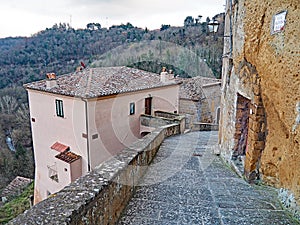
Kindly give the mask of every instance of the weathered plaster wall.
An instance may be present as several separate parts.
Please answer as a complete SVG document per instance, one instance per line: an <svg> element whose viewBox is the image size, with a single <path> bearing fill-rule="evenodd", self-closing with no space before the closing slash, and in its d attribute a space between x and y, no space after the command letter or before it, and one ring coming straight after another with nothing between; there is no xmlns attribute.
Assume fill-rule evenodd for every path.
<svg viewBox="0 0 300 225"><path fill-rule="evenodd" d="M124 148L130 145L141 137L140 124L140 115L145 113L145 98L152 97L152 112L159 110L169 112L178 111L178 97L179 85L171 85L166 87L145 90L101 98L93 100L89 100L88 105L88 109L90 148L90 158L91 168L95 167L105 160L119 152ZM135 103L135 113L130 116L129 109L130 103Z"/></svg>
<svg viewBox="0 0 300 225"><path fill-rule="evenodd" d="M299 41L300 33L299 21L300 17L299 0L261 0L251 1L240 0L232 2L232 33L233 37L232 54L232 62L230 58L231 43L229 37L225 37L224 55L230 56L224 59L222 88L223 92L222 101L222 112L220 138L220 143L223 149L222 154L229 160L234 143L237 92L250 100L255 105L257 101L261 103L261 110L266 118L261 118L259 130L266 135L265 143L255 143L263 147L263 151L257 156L259 161L258 167L264 181L277 187L281 187L291 190L300 203L300 132L298 107L300 100L300 45ZM271 34L272 17L283 10L287 10L286 23L284 30L279 33ZM230 0L227 1L225 36L230 36L230 28L229 17L231 13L230 8Z"/></svg>
<svg viewBox="0 0 300 225"><path fill-rule="evenodd" d="M30 90L28 92L30 108L31 123L34 151L36 171L35 176L35 188L34 199L35 203L47 198L47 193L53 193L61 189L72 181L69 176L70 171L65 172L64 167L58 167L59 160L54 157L60 153L50 148L56 141L69 146L71 151L82 157L82 166L81 170L83 174L87 174L88 168L86 144L86 139L82 138L82 133L86 133L85 117L84 102L77 98L65 97L58 95ZM64 118L56 116L55 101L57 99L63 100L64 108ZM59 183L49 178L48 166L54 166L56 167L58 176Z"/></svg>

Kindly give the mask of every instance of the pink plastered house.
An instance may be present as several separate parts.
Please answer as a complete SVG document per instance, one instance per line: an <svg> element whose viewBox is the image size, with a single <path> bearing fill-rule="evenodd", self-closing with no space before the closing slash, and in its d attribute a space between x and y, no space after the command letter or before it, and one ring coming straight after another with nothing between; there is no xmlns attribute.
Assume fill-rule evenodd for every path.
<svg viewBox="0 0 300 225"><path fill-rule="evenodd" d="M91 68L69 74L56 77L55 74L47 74L47 79L24 85L28 93L31 120L32 134L36 168L35 175L35 185L34 202L38 203L54 193L60 190L74 180L92 170L102 162L120 152L124 147L128 146L141 137L140 114L147 114L152 115L155 111L178 112L179 92L179 85L171 74L163 73L161 75L127 67L109 67L105 68Z"/></svg>

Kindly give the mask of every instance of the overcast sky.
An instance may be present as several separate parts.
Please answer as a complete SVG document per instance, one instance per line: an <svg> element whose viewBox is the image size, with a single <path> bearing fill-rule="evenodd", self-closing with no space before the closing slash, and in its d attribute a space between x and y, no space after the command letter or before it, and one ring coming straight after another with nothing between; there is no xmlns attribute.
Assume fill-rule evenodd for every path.
<svg viewBox="0 0 300 225"><path fill-rule="evenodd" d="M87 23L92 22L100 23L104 27L109 27L112 25L117 25L129 22L136 26L143 28L155 29L160 28L161 24L169 24L173 26L182 26L184 19L188 16L197 17L199 14L203 16L202 22L207 16L211 17L224 11L225 0L132 0L42 0L0 0L0 38L11 36L30 36L41 30L52 27L56 23L70 23L73 28L85 28Z"/></svg>

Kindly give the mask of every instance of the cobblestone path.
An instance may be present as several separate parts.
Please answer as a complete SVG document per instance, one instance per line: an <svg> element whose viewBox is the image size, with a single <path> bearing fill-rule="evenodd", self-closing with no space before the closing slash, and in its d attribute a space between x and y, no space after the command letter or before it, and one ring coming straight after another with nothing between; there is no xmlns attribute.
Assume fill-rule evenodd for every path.
<svg viewBox="0 0 300 225"><path fill-rule="evenodd" d="M254 185L250 185L240 178L223 163L220 157L213 155L213 149L217 142L217 132L194 132L183 135L180 135L168 138L163 143L155 159L150 167L141 184L136 190L135 194L125 210L119 224L149 225L156 224L165 225L172 224L183 225L181 224L226 225L252 225L299 224L291 218L287 212L283 211L277 199L277 192L273 189L269 187Z"/></svg>

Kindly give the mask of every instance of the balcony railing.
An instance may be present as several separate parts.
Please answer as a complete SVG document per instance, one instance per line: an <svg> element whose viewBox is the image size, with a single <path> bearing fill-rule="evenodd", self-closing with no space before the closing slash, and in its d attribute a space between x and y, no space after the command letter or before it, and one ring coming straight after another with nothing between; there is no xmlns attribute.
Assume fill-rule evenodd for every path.
<svg viewBox="0 0 300 225"><path fill-rule="evenodd" d="M48 168L48 174L49 178L57 182L59 182L58 177L57 169L56 164L55 164L51 166L47 166Z"/></svg>

